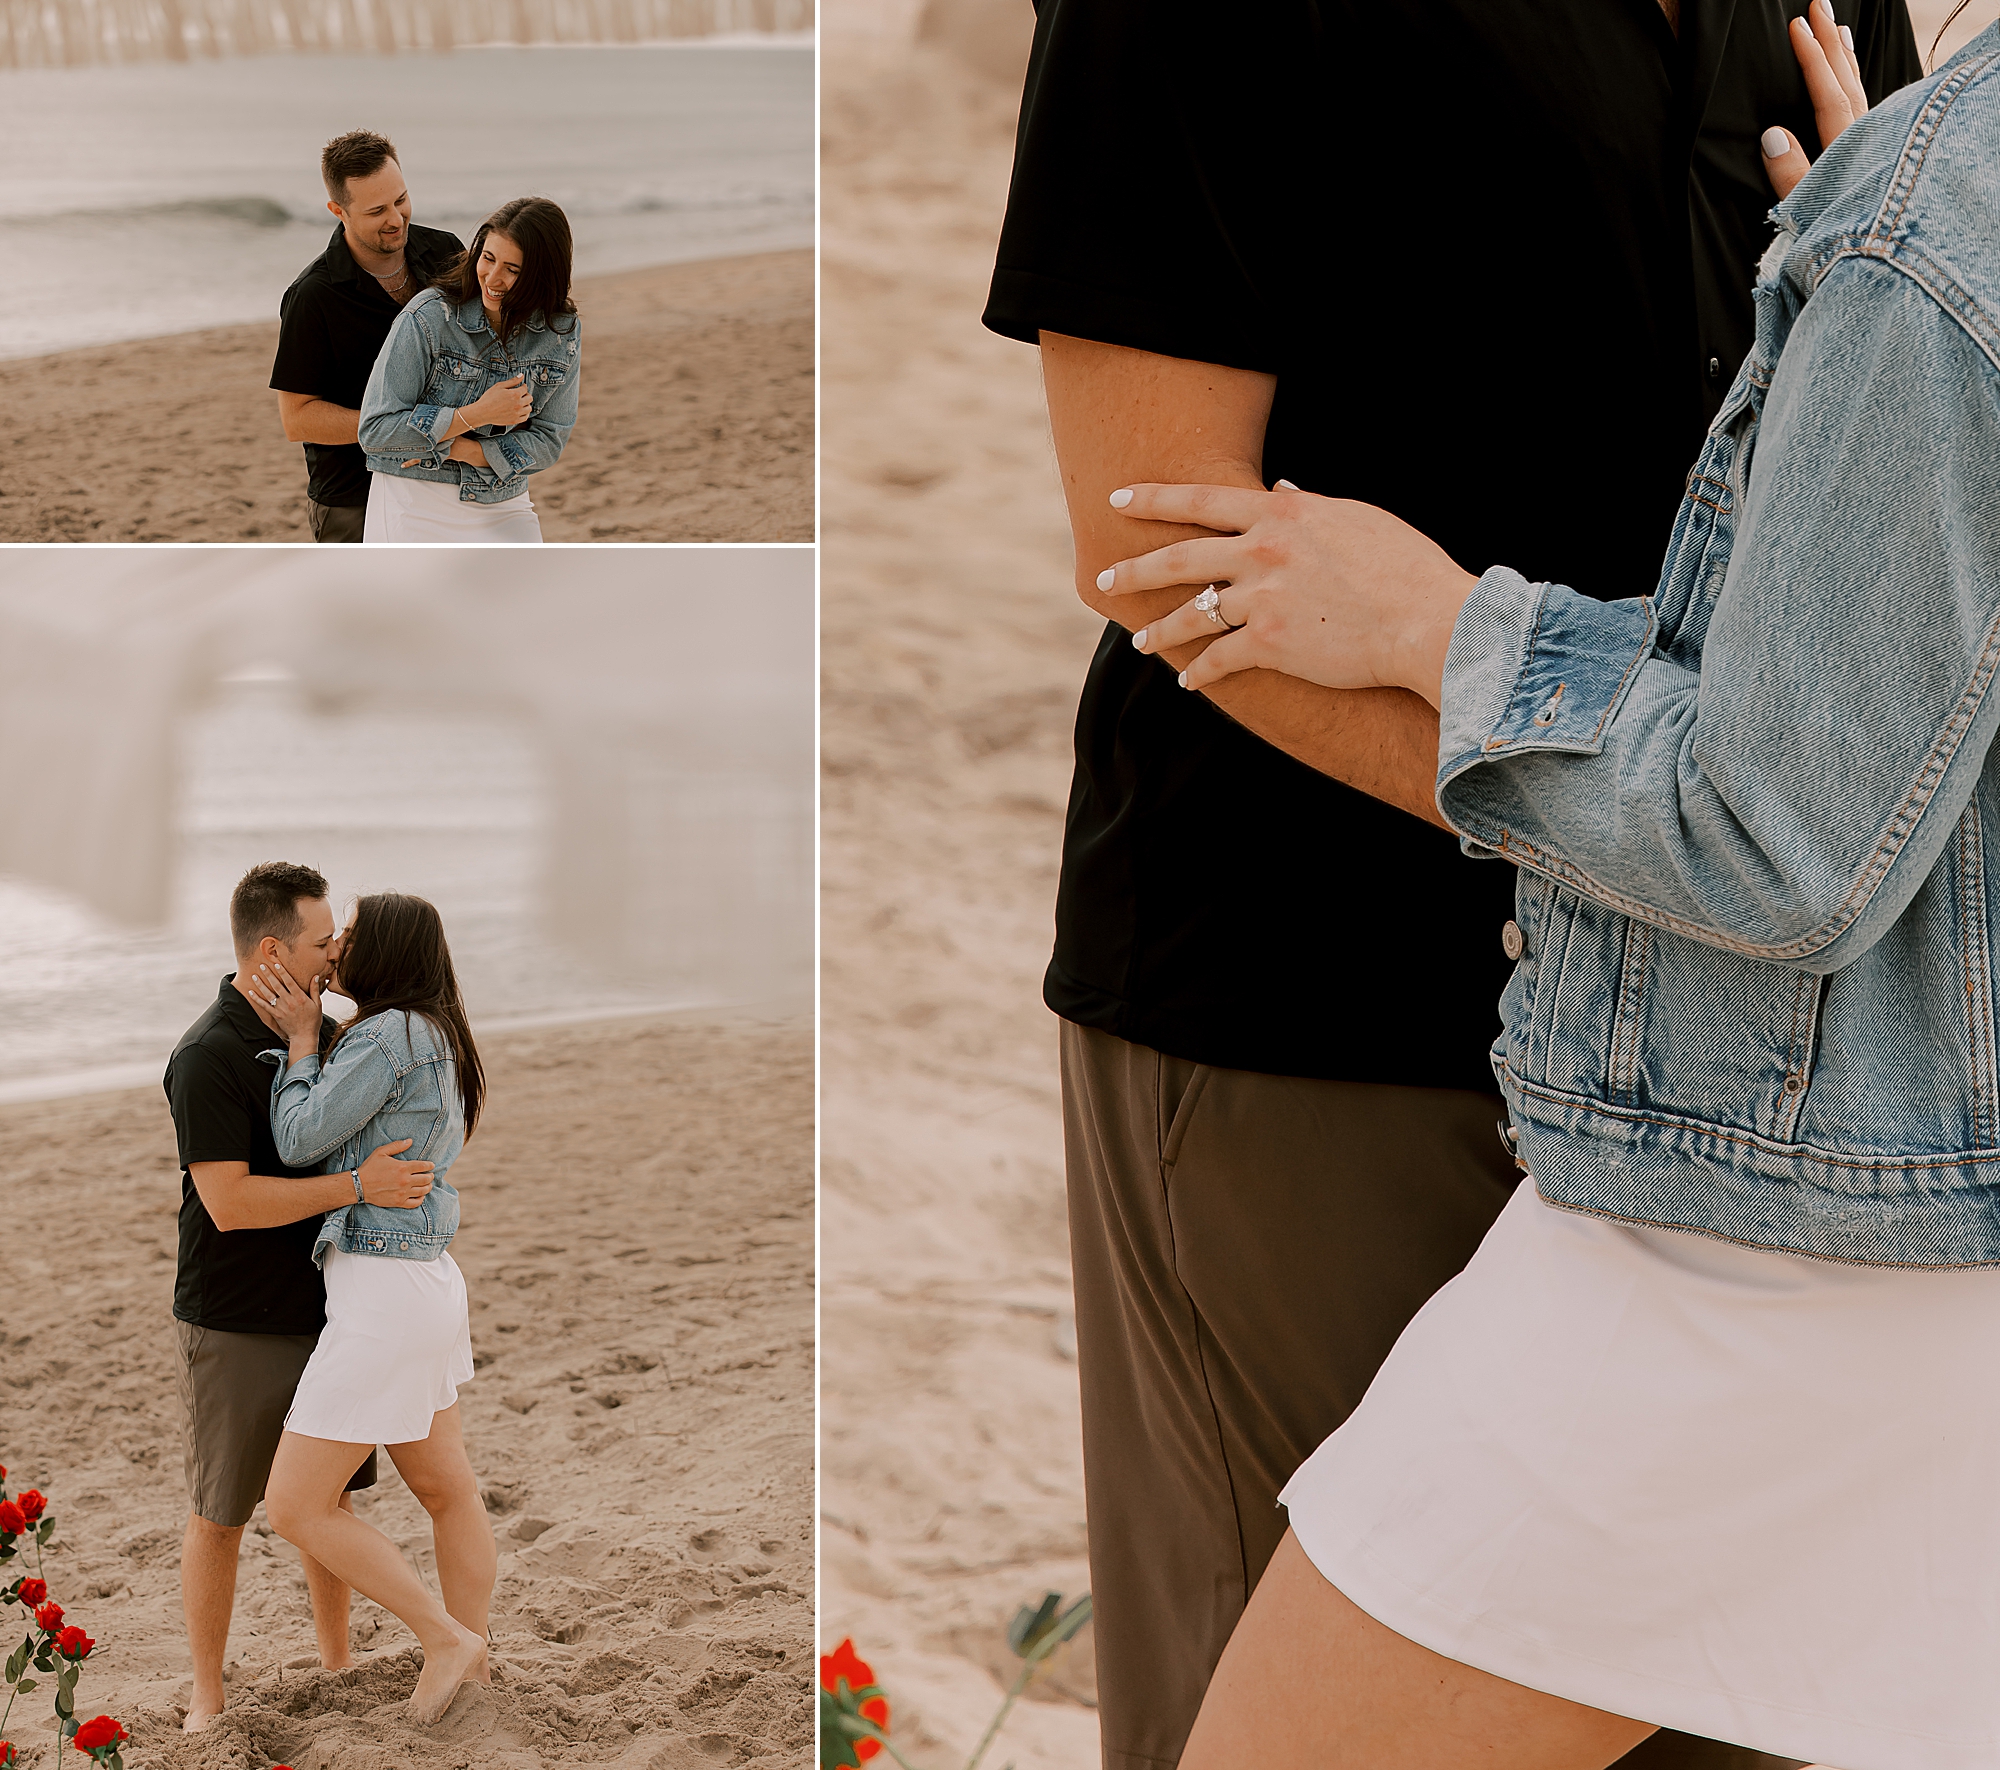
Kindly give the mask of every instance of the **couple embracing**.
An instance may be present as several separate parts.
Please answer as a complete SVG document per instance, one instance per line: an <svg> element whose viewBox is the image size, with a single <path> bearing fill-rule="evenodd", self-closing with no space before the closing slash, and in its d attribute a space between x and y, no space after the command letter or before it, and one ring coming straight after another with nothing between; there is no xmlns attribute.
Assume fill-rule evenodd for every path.
<svg viewBox="0 0 2000 1770"><path fill-rule="evenodd" d="M477 230L469 250L451 233L418 226L395 146L380 134L356 130L327 143L320 163L330 211L341 222L326 250L285 292L272 379L286 439L304 444L309 468L308 509L313 538L323 542L487 544L538 543L543 538L529 492L530 477L559 461L578 413L581 323L571 294L572 236L563 210L546 198L522 197L505 203Z"/></svg>
<svg viewBox="0 0 2000 1770"><path fill-rule="evenodd" d="M2000 1463L2000 692L2000 25L1925 78L1900 0L1386 0L1207 13L1157 0L1043 0L988 323L1038 344L1084 600L1109 618L1082 702L1048 997L1060 1034L1100 1713L1107 1770L1752 1770L1989 1770L2000 1758L1994 1470Z"/></svg>
<svg viewBox="0 0 2000 1770"><path fill-rule="evenodd" d="M266 862L243 876L229 903L236 968L174 1050L164 1077L184 1175L174 1304L190 1505L181 1581L194 1675L184 1729L198 1732L224 1708L223 1669L241 1535L261 1498L273 1529L300 1549L322 1666L349 1666L348 1594L357 1589L412 1629L425 1654L410 1705L419 1722L439 1719L465 1680L489 1681L486 1639L497 1552L461 1435L456 1393L473 1376L465 1282L447 1250L458 1226L459 1197L446 1178L480 1114L485 1082L436 908L395 892L360 897L346 928L337 932L324 877L306 866ZM441 1603L390 1539L355 1516L348 1494L374 1485L379 1444L432 1519ZM321 986L335 987L356 1005L344 1026L321 1014Z"/></svg>

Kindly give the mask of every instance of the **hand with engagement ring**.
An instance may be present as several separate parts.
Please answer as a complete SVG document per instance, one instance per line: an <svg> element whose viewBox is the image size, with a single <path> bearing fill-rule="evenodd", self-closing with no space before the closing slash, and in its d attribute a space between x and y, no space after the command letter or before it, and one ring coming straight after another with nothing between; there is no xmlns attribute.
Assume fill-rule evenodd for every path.
<svg viewBox="0 0 2000 1770"><path fill-rule="evenodd" d="M1133 519L1191 525L1220 532L1184 540L1110 567L1098 580L1098 589L1117 595L1203 582L1209 586L1181 607L1133 634L1132 644L1148 654L1210 641L1179 678L1184 687L1202 690L1236 671L1263 668L1338 689L1405 687L1438 705L1444 660L1456 615L1477 580L1426 537L1386 511L1356 501L1319 497L1281 480L1273 492L1216 486L1135 486L1112 494L1112 506Z"/></svg>

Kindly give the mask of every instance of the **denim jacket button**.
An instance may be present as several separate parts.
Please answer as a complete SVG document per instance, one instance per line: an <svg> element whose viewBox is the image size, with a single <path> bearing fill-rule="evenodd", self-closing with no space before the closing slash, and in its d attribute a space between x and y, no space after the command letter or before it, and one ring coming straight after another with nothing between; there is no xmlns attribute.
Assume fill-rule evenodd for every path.
<svg viewBox="0 0 2000 1770"><path fill-rule="evenodd" d="M1525 949L1525 941L1522 931L1516 922L1510 919L1503 926L1501 933L1501 941L1506 957L1511 961L1518 961L1522 956Z"/></svg>
<svg viewBox="0 0 2000 1770"><path fill-rule="evenodd" d="M1788 1074L1785 1079L1783 1085L1784 1092L1788 1094L1796 1094L1802 1090L1804 1085L1803 1078L1796 1074Z"/></svg>

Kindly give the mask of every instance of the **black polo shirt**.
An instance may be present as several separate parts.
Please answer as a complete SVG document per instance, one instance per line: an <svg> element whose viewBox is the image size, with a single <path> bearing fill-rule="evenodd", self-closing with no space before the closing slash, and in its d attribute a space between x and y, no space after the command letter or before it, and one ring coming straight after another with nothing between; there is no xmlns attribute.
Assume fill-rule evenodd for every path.
<svg viewBox="0 0 2000 1770"><path fill-rule="evenodd" d="M1388 507L1478 572L1497 561L1607 599L1652 591L1689 464L1753 334L1751 281L1772 227L1758 134L1773 122L1814 143L1811 107L1785 33L1806 0L1684 0L1678 40L1655 0L1279 0L1224 10L1183 0L1040 0L1010 193L985 322L1030 343L1042 330L1277 375L1263 477ZM1047 1002L1061 1016L1188 1059L1270 1073L1488 1090L1514 869L1462 857L1450 836L1305 768L1237 726L1109 626L1083 687ZM1835 0L1876 98L1922 73L1903 0Z"/></svg>
<svg viewBox="0 0 2000 1770"><path fill-rule="evenodd" d="M279 1159L268 1115L273 1066L256 1054L286 1045L283 1037L265 1026L233 983L233 973L224 977L217 998L184 1035L171 1057L163 1081L174 1119L183 1182L173 1314L182 1321L220 1331L316 1335L324 1325L324 1285L310 1255L323 1217L319 1212L279 1227L218 1231L186 1170L195 1162L244 1161L252 1174L290 1178L314 1176L318 1169L289 1167Z"/></svg>
<svg viewBox="0 0 2000 1770"><path fill-rule="evenodd" d="M401 307L355 264L341 227L336 228L326 251L301 273L281 298L281 332L270 383L272 389L324 399L346 408L359 410L373 364ZM358 444L324 445L308 443L304 446L309 472L308 497L328 507L358 507L367 504L368 478L364 452ZM411 224L406 256L415 294L465 250L455 234Z"/></svg>

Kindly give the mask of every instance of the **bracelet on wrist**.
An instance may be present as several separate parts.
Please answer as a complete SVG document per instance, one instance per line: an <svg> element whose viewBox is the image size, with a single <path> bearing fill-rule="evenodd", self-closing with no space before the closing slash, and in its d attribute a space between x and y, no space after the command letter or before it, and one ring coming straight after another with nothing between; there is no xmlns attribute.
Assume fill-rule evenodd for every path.
<svg viewBox="0 0 2000 1770"><path fill-rule="evenodd" d="M354 1182L356 1203L366 1203L364 1195L359 1170L351 1170L351 1176Z"/></svg>

